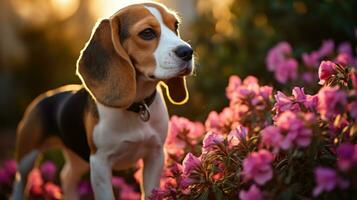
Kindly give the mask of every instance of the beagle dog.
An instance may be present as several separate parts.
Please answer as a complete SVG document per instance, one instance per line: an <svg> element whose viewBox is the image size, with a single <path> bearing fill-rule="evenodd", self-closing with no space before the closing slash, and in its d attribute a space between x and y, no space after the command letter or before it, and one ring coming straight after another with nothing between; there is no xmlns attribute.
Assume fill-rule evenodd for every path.
<svg viewBox="0 0 357 200"><path fill-rule="evenodd" d="M121 9L109 18L99 21L94 29L77 62L76 72L84 85L69 85L49 91L39 96L29 105L17 129L16 157L18 164L18 170L12 199L18 200L23 199L27 176L33 167L37 156L49 148L59 145L63 148L66 163L60 175L65 199L73 200L78 198L76 191L76 187L82 175L90 170L91 182L96 200L110 200L114 199L111 182L112 170L121 170L131 167L141 158L144 163L141 186L142 194L142 199L147 199L153 189L159 185L160 177L164 161L164 144L167 134L169 116L158 83L164 83L169 100L176 104L184 104L188 98L185 77L193 72L193 51L189 44L180 39L178 31L179 21L176 14L161 4L151 2L130 5Z"/></svg>

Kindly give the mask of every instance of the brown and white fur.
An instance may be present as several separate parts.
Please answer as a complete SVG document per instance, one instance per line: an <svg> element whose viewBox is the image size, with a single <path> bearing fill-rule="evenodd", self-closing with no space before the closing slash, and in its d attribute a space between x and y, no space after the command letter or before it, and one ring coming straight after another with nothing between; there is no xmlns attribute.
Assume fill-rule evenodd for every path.
<svg viewBox="0 0 357 200"><path fill-rule="evenodd" d="M13 196L14 200L24 199L24 193L27 175L33 167L38 155L48 149L58 145L63 148L66 162L61 174L62 187L65 199L73 200L78 199L76 192L76 186L82 175L90 170L92 186L96 200L110 200L114 199L111 182L112 169L119 170L133 166L141 158L144 162L142 192L142 199L147 199L152 189L158 186L164 160L164 152L163 147L167 134L169 118L165 104L158 85L160 81L164 83L169 98L173 103L182 104L188 99L185 76L191 74L193 69L192 49L189 44L180 39L177 28L178 24L177 16L163 5L156 3L144 3L131 5L121 9L109 18L99 21L93 31L90 39L82 51L77 63L77 74L82 81L83 85L69 85L44 93L34 100L27 109L18 127L16 149L18 165L18 171ZM156 90L160 93L155 98L149 108L151 116L148 121L142 121L139 114L126 109L136 102L141 102ZM88 147L88 163L85 156L76 154L83 149L73 150L65 144L76 141ZM66 142L60 137L61 133L67 138ZM86 139L77 140L82 137Z"/></svg>

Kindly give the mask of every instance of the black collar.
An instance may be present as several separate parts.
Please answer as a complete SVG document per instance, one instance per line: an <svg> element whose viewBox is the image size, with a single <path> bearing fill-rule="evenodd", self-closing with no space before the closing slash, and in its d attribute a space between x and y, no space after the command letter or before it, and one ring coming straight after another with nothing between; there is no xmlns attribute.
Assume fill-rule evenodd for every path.
<svg viewBox="0 0 357 200"><path fill-rule="evenodd" d="M148 108L153 102L156 96L156 89L151 95L143 100L144 101L134 103L126 110L130 111L137 113L141 113L143 110L147 110Z"/></svg>

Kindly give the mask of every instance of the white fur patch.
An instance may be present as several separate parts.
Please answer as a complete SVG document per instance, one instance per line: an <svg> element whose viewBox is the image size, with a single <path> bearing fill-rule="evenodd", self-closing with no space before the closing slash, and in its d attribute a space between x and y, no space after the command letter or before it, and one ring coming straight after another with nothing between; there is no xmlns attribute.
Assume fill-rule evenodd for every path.
<svg viewBox="0 0 357 200"><path fill-rule="evenodd" d="M161 13L157 9L153 7L149 7L145 6L151 13L157 19L160 24L161 29L161 33L159 43L157 48L154 53L156 61L156 67L153 75L158 78L165 79L171 78L178 75L178 73L182 70L183 66L187 63L178 58L174 52L174 51L178 46L185 45L191 47L188 43L184 41L170 29L167 27L163 21Z"/></svg>

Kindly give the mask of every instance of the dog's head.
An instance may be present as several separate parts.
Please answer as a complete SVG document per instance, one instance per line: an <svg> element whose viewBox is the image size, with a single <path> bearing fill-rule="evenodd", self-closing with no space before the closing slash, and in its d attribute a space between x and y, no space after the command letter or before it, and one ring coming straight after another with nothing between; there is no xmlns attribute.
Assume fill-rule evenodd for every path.
<svg viewBox="0 0 357 200"><path fill-rule="evenodd" d="M193 69L193 51L188 43L182 40L179 36L178 28L179 20L174 12L169 10L161 4L153 3L145 3L143 4L137 4L126 7L120 10L108 19L104 19L98 22L96 26L93 30L92 35L82 52L77 64L77 73L85 86L94 98L99 102L107 106L120 107L126 107L133 103L136 93L136 76L139 74L150 80L159 80L166 83L167 93L171 102L178 104L184 103L188 98L186 83L184 76L191 74Z"/></svg>

